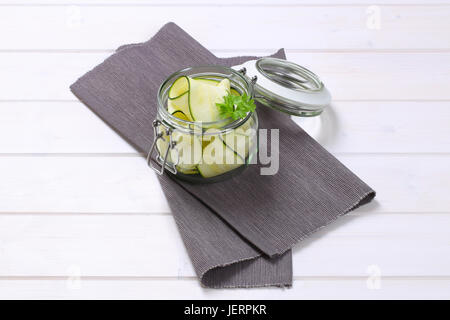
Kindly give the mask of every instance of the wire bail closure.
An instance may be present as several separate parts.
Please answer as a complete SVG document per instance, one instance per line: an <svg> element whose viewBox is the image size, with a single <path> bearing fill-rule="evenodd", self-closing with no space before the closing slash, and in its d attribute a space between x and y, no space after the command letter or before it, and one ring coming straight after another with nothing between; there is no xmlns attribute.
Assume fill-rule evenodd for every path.
<svg viewBox="0 0 450 320"><path fill-rule="evenodd" d="M147 155L147 163L149 167L159 175L163 175L165 169L166 169L173 174L177 174L176 164L170 165L167 161L169 154L170 150L174 149L176 145L176 141L172 141L172 129L169 128L165 131L166 137L164 137L164 130L159 131L158 129L160 125L162 125L161 121L156 119L152 123L153 128L154 132L154 139L149 151ZM158 150L156 150L157 156L153 158L153 153L157 147L157 140L161 139L166 142L167 137L169 140L168 146L163 158L161 156ZM160 166L159 168L155 166L153 162L157 162Z"/></svg>

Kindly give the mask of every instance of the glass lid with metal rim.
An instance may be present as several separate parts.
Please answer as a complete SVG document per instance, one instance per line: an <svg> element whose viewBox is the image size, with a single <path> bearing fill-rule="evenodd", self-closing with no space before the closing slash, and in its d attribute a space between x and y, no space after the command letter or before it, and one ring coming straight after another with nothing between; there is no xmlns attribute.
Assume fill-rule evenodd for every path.
<svg viewBox="0 0 450 320"><path fill-rule="evenodd" d="M251 60L241 65L232 67L242 72L254 80L255 100L267 106L291 115L309 117L318 115L331 103L331 96L328 90L316 74L305 68L289 61L275 58L263 58L256 60Z"/></svg>

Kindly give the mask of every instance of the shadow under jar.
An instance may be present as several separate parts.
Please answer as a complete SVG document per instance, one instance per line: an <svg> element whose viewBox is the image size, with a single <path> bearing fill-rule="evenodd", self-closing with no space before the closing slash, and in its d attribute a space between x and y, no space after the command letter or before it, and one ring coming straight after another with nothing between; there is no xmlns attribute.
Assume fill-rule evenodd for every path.
<svg viewBox="0 0 450 320"><path fill-rule="evenodd" d="M161 175L165 171L179 179L195 183L218 182L240 173L251 163L256 163L258 144L258 118L256 112L248 112L245 118L234 120L230 118L212 122L199 122L191 121L179 110L168 110L172 99L186 99L191 111L189 79L194 79L196 83L203 82L216 84L227 78L230 82L231 94L238 95L245 94L264 105L285 113L300 116L318 116L331 100L328 90L314 73L302 67L285 60L270 58L261 59L249 61L242 65L231 68L220 66L204 66L187 68L174 73L163 82L158 91L158 109L157 116L153 123L154 133L154 141L148 154L147 161L150 167ZM169 95L174 82L185 77L189 90L175 97Z"/></svg>

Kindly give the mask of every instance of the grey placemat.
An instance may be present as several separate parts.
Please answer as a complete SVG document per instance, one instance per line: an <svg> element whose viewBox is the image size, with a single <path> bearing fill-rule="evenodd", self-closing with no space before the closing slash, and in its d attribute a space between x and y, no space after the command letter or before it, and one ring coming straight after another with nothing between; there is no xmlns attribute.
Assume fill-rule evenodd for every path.
<svg viewBox="0 0 450 320"><path fill-rule="evenodd" d="M251 166L242 174L225 182L205 186L188 184L164 176L160 180L183 239L198 276L204 285L212 287L258 286L269 285L290 285L292 281L291 248L298 241L356 207L371 200L375 195L374 191L313 140L286 115L258 105L260 128L280 128L280 170L275 176L261 176L257 165ZM159 85L169 74L184 67L211 64L230 66L240 64L254 57L217 58L173 23L168 23L147 43L125 46L71 86L74 94L139 150L145 154L153 141L152 122L156 114L156 96ZM274 56L285 59L284 51L280 50Z"/></svg>

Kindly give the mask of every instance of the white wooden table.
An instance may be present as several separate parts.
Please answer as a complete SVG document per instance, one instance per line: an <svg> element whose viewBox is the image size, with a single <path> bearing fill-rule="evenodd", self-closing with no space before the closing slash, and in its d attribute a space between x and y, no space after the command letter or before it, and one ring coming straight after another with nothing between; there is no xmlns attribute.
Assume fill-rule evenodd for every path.
<svg viewBox="0 0 450 320"><path fill-rule="evenodd" d="M106 0L24 1L0 0L0 298L267 298L271 299L350 298L450 298L450 0L253 0L249 1L187 0ZM155 177L138 154L71 94L67 87L78 77L110 55L119 45L147 40L167 21L174 21L219 56L271 53L280 46L286 48L288 58L317 72L333 93L334 103L321 118L302 123L322 144L378 192L376 201L356 211L297 246L294 251L294 284L292 289L213 290L200 287L177 231L167 203Z"/></svg>

